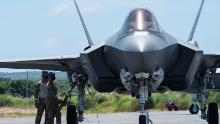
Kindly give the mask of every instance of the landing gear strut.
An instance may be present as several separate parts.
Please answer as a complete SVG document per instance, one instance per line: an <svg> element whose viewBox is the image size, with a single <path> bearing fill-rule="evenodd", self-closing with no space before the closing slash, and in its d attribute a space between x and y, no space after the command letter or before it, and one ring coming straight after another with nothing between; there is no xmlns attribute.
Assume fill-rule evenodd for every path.
<svg viewBox="0 0 220 124"><path fill-rule="evenodd" d="M199 110L199 106L197 104L197 94L192 94L192 104L189 109L189 112L192 114L198 114Z"/></svg>
<svg viewBox="0 0 220 124"><path fill-rule="evenodd" d="M82 82L78 81L77 80L77 85L78 99L78 111L79 117L78 115L78 119L81 123L84 119L84 115L83 117L84 111L84 102L85 92L85 88L87 81L86 82L83 80L80 81Z"/></svg>
<svg viewBox="0 0 220 124"><path fill-rule="evenodd" d="M140 124L147 124L151 123L152 124L152 122L149 118L149 113L147 110L146 112L144 107L145 105L145 101L149 100L148 99L148 91L147 86L144 86L144 81L142 81L144 80L140 81L140 88L139 92L140 96L138 99L140 107L139 123Z"/></svg>
<svg viewBox="0 0 220 124"><path fill-rule="evenodd" d="M196 103L198 101L199 101L201 110L201 119L206 120L207 120L209 124L218 124L219 120L218 108L217 103L210 103L208 107L208 111L207 112L206 101L206 96L207 92L206 87L207 84L211 84L212 87L215 87L213 83L212 82L212 74L215 73L215 68L209 68L211 69L207 69L203 79L201 78L203 77L199 77L199 81L198 90L197 94L193 94L192 97L193 104L191 105L190 110L191 114L195 114L199 112L197 111L198 107Z"/></svg>
<svg viewBox="0 0 220 124"><path fill-rule="evenodd" d="M192 98L194 100L192 100L193 102L189 109L190 113L193 114L198 114L199 110L199 106L197 104L197 100L200 104L201 116L200 115L201 119L205 120L207 119L207 115L206 110L207 110L206 103L206 93L199 93L197 94L192 94Z"/></svg>
<svg viewBox="0 0 220 124"><path fill-rule="evenodd" d="M162 81L164 77L164 73L163 69L158 67L154 73L152 74L141 72L142 73L132 74L125 69L122 69L120 74L121 80L126 89L131 92L131 95L136 97L139 103L140 107L139 124L153 124L149 117L149 112L144 110L146 109L144 108L145 104L145 100L146 102L151 95L151 92L155 91L162 82Z"/></svg>
<svg viewBox="0 0 220 124"><path fill-rule="evenodd" d="M85 88L86 84L88 80L87 76L86 76L83 74L72 72L68 72L68 76L71 87L75 87L76 85L78 97L77 101L78 99L78 109L77 107L78 113L78 118L77 116L76 107L72 105L69 105L67 108L67 122L69 122L74 123L72 122L78 123L78 121L81 122L84 120L84 115L83 117L84 111L84 104Z"/></svg>

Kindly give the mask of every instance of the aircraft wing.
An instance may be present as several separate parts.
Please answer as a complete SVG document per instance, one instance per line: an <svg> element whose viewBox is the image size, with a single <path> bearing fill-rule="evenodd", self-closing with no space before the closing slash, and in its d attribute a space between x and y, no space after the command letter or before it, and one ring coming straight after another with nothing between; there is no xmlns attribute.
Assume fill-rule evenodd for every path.
<svg viewBox="0 0 220 124"><path fill-rule="evenodd" d="M220 54L204 54L203 58L202 67L207 69L208 68L215 66L220 66L219 63L220 65Z"/></svg>
<svg viewBox="0 0 220 124"><path fill-rule="evenodd" d="M5 68L22 69L35 69L46 70L63 71L67 71L68 69L72 69L77 67L78 66L79 66L80 61L80 57L78 56L65 56L61 57L54 57L40 58L22 59L18 59L4 60L0 60L0 68Z"/></svg>

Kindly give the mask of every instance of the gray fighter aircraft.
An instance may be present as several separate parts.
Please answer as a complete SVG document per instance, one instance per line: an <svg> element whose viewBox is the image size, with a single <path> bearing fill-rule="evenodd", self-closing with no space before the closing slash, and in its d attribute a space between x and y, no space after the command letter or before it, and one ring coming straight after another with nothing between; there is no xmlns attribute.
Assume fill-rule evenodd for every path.
<svg viewBox="0 0 220 124"><path fill-rule="evenodd" d="M209 124L214 124L218 123L218 109L216 103L210 103L208 114L206 113L205 98L205 94L208 88L211 90L219 90L220 88L219 84L210 82L212 78L212 74L215 74L215 69L219 67L220 55L211 54L207 55L199 48L197 42L192 40L204 2L203 0L199 10L194 24L188 40L186 41L181 41L175 38L163 30L158 23L153 13L147 9L143 8L136 8L129 13L121 29L105 42L95 45L91 39L79 8L75 0L74 1L75 5L89 44L78 56L72 57L64 57L41 59L26 60L6 61L0 61L0 68L31 69L54 70L67 72L71 87L77 86L78 92L78 99L79 121L83 121L84 103L84 92L86 84L91 84L98 92L110 92L115 91L119 93L128 93L137 98L140 105L140 109L139 124L148 124L153 122L149 118L149 114L145 110L144 105L153 92L162 92L167 90L178 91L184 91L194 93L194 101L191 107L191 111L194 112L198 109L196 96L200 96L202 98L201 103L202 119L207 119Z"/></svg>

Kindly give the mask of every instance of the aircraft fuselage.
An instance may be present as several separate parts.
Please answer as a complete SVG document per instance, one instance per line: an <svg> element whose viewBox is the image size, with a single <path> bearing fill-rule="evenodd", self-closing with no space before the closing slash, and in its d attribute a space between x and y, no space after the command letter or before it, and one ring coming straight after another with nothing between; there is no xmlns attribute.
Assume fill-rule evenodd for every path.
<svg viewBox="0 0 220 124"><path fill-rule="evenodd" d="M110 92L118 88L123 88L120 77L120 73L122 69L126 69L129 73L133 74L144 73L153 74L159 68L163 69L164 73L164 80L161 85L169 88L173 90L184 90L190 86L192 82L194 76L201 61L202 51L196 46L187 42L181 42L164 31L159 27L155 18L148 10L141 8L132 11L129 15L120 31L115 34L111 38L99 46L92 47L84 52L84 55L87 56L88 61L86 64L90 79L91 82L98 91L103 92ZM149 22L150 26L147 25Z"/></svg>
<svg viewBox="0 0 220 124"><path fill-rule="evenodd" d="M177 48L174 42L171 43L167 41L164 36L156 35L150 32L145 31L139 32L141 31L135 31L126 36L121 37L119 36L115 41L111 41L111 38L110 40L106 45L104 49L104 53L105 61L109 68L111 68L114 73L119 74L122 68L126 68L129 72L133 73L146 72L151 73L155 72L156 68L161 67L167 72L171 69L172 69L172 66L176 63L178 55L178 46Z"/></svg>

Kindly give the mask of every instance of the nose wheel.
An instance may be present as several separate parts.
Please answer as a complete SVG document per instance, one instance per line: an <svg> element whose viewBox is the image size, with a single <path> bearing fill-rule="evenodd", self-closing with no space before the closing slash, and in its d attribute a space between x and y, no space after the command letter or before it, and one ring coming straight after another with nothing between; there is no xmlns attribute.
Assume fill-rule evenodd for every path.
<svg viewBox="0 0 220 124"><path fill-rule="evenodd" d="M153 124L153 123L149 118L149 114L148 113L146 114L141 114L139 117L139 124Z"/></svg>
<svg viewBox="0 0 220 124"><path fill-rule="evenodd" d="M139 124L146 124L147 119L146 115L140 115L139 118Z"/></svg>
<svg viewBox="0 0 220 124"><path fill-rule="evenodd" d="M139 123L140 124L153 124L151 120L149 118L149 112L147 111L145 111L144 104L145 106L145 101L147 101L148 97L148 91L146 86L142 86L139 91L140 95L140 97L138 99L140 107Z"/></svg>
<svg viewBox="0 0 220 124"><path fill-rule="evenodd" d="M152 124L154 123L150 120L149 116L149 112L144 110L144 108L145 102L140 100L139 98L139 103L141 108L139 118L139 124Z"/></svg>

